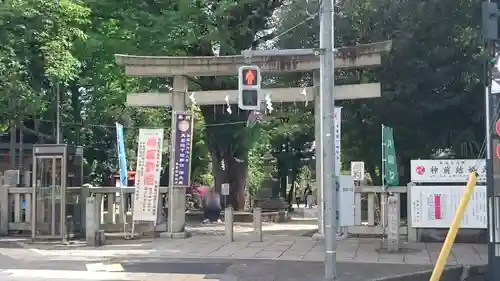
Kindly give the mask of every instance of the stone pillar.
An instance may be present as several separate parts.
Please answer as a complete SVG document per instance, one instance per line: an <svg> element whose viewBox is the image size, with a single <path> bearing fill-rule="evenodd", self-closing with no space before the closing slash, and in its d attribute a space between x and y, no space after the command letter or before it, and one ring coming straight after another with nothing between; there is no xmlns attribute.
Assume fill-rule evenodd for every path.
<svg viewBox="0 0 500 281"><path fill-rule="evenodd" d="M185 205L186 189L183 187L173 187L175 160L173 156L175 153L175 128L174 111L185 111L185 100L188 87L187 76L174 76L172 99L172 118L171 137L169 171L170 169L169 177L168 208L167 235L171 238L185 238L189 235L185 231Z"/></svg>
<svg viewBox="0 0 500 281"><path fill-rule="evenodd" d="M8 198L9 186L7 185L0 185L0 235L4 236L8 235L8 228L9 220L8 222L10 208L9 207L9 196Z"/></svg>
<svg viewBox="0 0 500 281"><path fill-rule="evenodd" d="M87 208L86 204L87 200L91 195L89 185L83 185L80 189L79 205L80 211L79 209L80 214L79 218L80 222L80 231L85 232L86 230L86 222ZM96 220L100 217L97 214L97 208L95 212ZM95 199L94 197L94 205L96 204Z"/></svg>
<svg viewBox="0 0 500 281"><path fill-rule="evenodd" d="M85 222L85 231L86 241L87 245L92 246L96 246L96 234L99 229L99 216L97 212L96 203L96 197L88 197L84 199L86 203L85 204L86 211Z"/></svg>
<svg viewBox="0 0 500 281"><path fill-rule="evenodd" d="M389 252L399 252L400 234L399 230L400 226L400 205L399 194L395 194L388 197L387 204L388 229L387 235L388 249Z"/></svg>
<svg viewBox="0 0 500 281"><path fill-rule="evenodd" d="M419 241L416 228L413 228L412 221L412 214L413 216L412 210L411 189L411 188L413 184L411 182L407 184L406 195L407 193L407 231L408 241L411 242L419 242ZM400 205L400 210L402 207L400 203Z"/></svg>
<svg viewBox="0 0 500 281"><path fill-rule="evenodd" d="M318 207L318 234L323 236L324 230L324 215L323 217L324 209L324 203L322 185L322 174L323 164L321 160L321 155L323 154L322 147L322 136L321 123L320 104L321 102L319 84L320 86L320 73L317 69L313 73L313 86L317 86L314 89L314 97L315 131L315 143L316 159L315 157L316 164L315 168L316 172L316 186Z"/></svg>

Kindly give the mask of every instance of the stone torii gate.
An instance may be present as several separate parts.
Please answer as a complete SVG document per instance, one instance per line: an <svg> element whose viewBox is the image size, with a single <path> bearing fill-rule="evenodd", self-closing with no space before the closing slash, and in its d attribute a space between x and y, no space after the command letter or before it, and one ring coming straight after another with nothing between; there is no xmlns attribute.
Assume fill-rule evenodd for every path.
<svg viewBox="0 0 500 281"><path fill-rule="evenodd" d="M261 89L259 93L262 101L269 93L272 102L282 102L315 101L315 110L319 115L319 69L320 49L299 49L294 50L244 51L243 55L221 56L176 57L164 56L140 56L116 54L115 58L118 65L125 66L125 73L130 76L141 77L173 77L173 91L169 93L136 93L127 95L127 105L132 106L153 106L157 107L172 106L172 112L186 110L186 105L190 105L187 76L214 76L237 75L239 67L245 65L256 65L260 67L262 75L287 72L303 72L314 71L314 87L298 88L283 88ZM336 53L335 68L363 68L380 65L382 54L390 51L392 44L391 40L369 44L338 48ZM185 189L173 187L173 177L174 157L170 158L170 167L168 225L168 237L184 237L188 235L185 231ZM381 97L380 83L370 83L367 84L335 86L336 100L372 98ZM230 104L237 104L238 90L223 90L221 91L206 91L196 92L195 100L198 105L226 104L228 99ZM317 173L318 197L320 204L320 209L318 221L319 225L318 230L321 236L323 232L323 198L321 173ZM321 142L320 119L316 115L315 123L316 155L320 154ZM316 170L321 171L322 165L320 157L316 157ZM172 128L171 139L174 140L175 128ZM170 149L175 148L173 143ZM170 155L174 155L172 150Z"/></svg>

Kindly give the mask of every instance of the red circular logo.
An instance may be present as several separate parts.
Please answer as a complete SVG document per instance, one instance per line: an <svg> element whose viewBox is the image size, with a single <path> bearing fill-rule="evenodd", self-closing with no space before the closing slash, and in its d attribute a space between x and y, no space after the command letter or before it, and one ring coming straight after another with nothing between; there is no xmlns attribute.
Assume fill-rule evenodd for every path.
<svg viewBox="0 0 500 281"><path fill-rule="evenodd" d="M496 132L499 137L500 135L500 118L498 121L497 119L496 126Z"/></svg>
<svg viewBox="0 0 500 281"><path fill-rule="evenodd" d="M424 166L417 166L415 170L418 175L423 175L425 173L425 169Z"/></svg>

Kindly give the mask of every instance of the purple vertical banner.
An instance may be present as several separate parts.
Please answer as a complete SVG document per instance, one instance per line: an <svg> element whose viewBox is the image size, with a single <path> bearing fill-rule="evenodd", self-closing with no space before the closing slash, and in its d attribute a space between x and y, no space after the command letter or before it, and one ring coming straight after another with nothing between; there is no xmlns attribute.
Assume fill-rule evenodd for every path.
<svg viewBox="0 0 500 281"><path fill-rule="evenodd" d="M187 112L174 112L175 124L175 141L174 145L175 150L174 157L175 162L174 173L174 186L181 187L189 187L190 185L191 158L193 127L193 118L191 113Z"/></svg>

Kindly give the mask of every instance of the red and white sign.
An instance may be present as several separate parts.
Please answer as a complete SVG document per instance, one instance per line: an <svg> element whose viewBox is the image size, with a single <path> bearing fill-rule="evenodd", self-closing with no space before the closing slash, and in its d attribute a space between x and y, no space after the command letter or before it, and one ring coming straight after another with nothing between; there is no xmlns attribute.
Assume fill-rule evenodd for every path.
<svg viewBox="0 0 500 281"><path fill-rule="evenodd" d="M137 158L137 165L135 179L135 189L133 211L133 221L151 221L156 222L158 213L159 184L160 180L163 143L163 129L140 129L139 136Z"/></svg>
<svg viewBox="0 0 500 281"><path fill-rule="evenodd" d="M413 228L449 228L455 215L457 208L465 190L465 185L459 186L411 186L411 219ZM487 195L485 186L477 186L472 195L463 217L460 227L465 228L483 229L487 227Z"/></svg>
<svg viewBox="0 0 500 281"><path fill-rule="evenodd" d="M435 160L411 160L410 166L411 172L411 181L415 183L466 183L472 170L475 170L478 174L478 182L486 182L486 161L482 159L481 160L475 159L439 159Z"/></svg>
<svg viewBox="0 0 500 281"><path fill-rule="evenodd" d="M495 128L496 126L496 132L499 137L500 135L500 119L498 120L497 120L496 124Z"/></svg>

